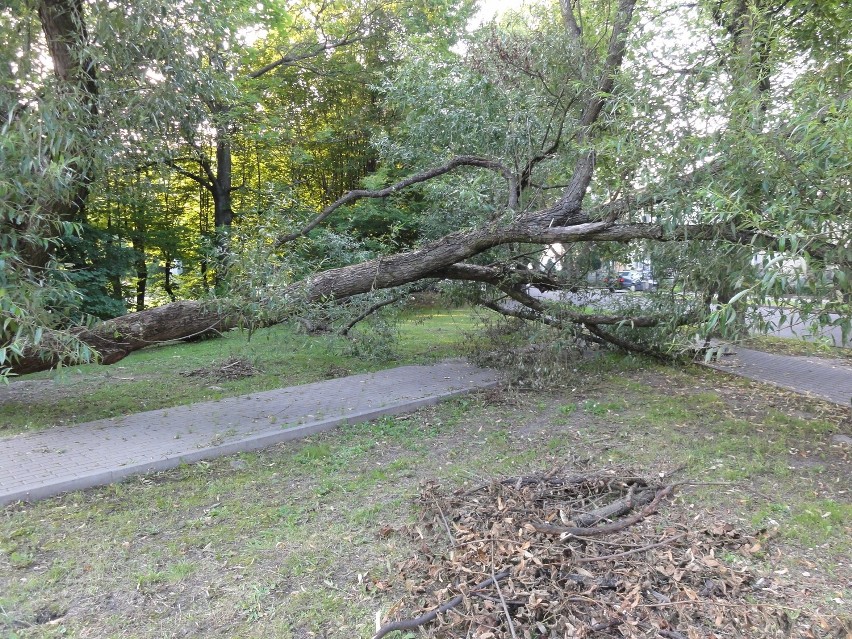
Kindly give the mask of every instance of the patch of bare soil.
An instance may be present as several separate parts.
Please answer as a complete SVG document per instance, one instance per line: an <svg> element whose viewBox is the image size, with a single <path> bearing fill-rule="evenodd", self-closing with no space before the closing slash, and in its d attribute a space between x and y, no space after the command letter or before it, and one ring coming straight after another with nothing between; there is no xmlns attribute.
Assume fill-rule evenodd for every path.
<svg viewBox="0 0 852 639"><path fill-rule="evenodd" d="M131 375L123 372L120 367L113 367L113 369L96 375L72 376L61 377L57 379L38 379L16 380L11 381L7 384L0 383L0 405L9 402L17 402L25 404L40 402L49 397L51 401L57 401L69 397L75 397L84 392L89 392L107 386L146 379L146 375Z"/></svg>
<svg viewBox="0 0 852 639"><path fill-rule="evenodd" d="M436 637L471 637L486 639L618 637L623 638L712 639L748 637L846 638L852 629L848 621L799 611L796 589L729 562L733 554L749 556L760 552L772 533L764 530L750 536L721 521L703 527L677 511L652 520L678 486L667 485L622 471L610 470L567 476L552 472L495 481L472 489L446 493L435 483L428 483L420 498L422 521L407 530L419 540L421 553L402 565L409 596L387 615L393 619L401 616L398 609L411 609L411 600L422 601L422 614L387 622L373 637L379 639L395 631L427 629Z"/></svg>
<svg viewBox="0 0 852 639"><path fill-rule="evenodd" d="M5 384L0 384L0 404L10 401L31 402L47 393L53 392L55 383L51 380L26 380L24 381L16 381Z"/></svg>
<svg viewBox="0 0 852 639"><path fill-rule="evenodd" d="M215 363L210 366L183 372L179 374L186 377L199 377L217 381L231 381L238 380L253 376L259 372L249 361L243 358L235 357L231 357L220 363Z"/></svg>

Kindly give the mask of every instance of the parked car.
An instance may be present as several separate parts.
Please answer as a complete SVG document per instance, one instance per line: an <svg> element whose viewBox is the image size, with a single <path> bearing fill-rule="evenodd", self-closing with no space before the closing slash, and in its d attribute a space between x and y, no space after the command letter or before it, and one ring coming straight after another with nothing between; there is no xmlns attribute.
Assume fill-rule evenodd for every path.
<svg viewBox="0 0 852 639"><path fill-rule="evenodd" d="M640 274L632 271L621 271L612 276L607 276L604 280L605 285L612 291L619 289L623 290L640 291L644 290L644 283Z"/></svg>

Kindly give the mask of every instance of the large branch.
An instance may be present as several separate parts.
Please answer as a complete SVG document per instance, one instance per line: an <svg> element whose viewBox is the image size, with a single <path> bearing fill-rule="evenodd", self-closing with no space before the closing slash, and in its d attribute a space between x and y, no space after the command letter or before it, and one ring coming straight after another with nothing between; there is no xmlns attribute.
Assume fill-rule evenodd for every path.
<svg viewBox="0 0 852 639"><path fill-rule="evenodd" d="M433 273L434 277L441 279L448 279L487 283L498 287L505 284L516 284L533 285L556 289L562 288L564 283L544 272L533 269L515 269L497 266L488 266L469 264L456 264L440 270Z"/></svg>
<svg viewBox="0 0 852 639"><path fill-rule="evenodd" d="M512 187L514 178L508 169L495 160L473 156L459 156L440 166L423 171L382 189L372 190L352 190L326 207L306 225L298 231L282 236L276 240L276 249L286 243L305 235L315 228L341 207L361 199L370 198L383 198L388 197L412 185L428 181L452 171L462 166L473 166L493 170L499 173L510 182L510 192L517 190Z"/></svg>
<svg viewBox="0 0 852 639"><path fill-rule="evenodd" d="M434 277L487 283L499 288L517 302L535 311L540 318L554 314L579 324L624 325L639 328L653 327L662 323L661 318L649 316L622 316L581 313L566 303L560 304L558 308L552 308L552 304L541 301L518 288L518 284L542 284L561 289L562 283L546 274L533 270L507 271L499 268L465 264L457 264L433 273Z"/></svg>
<svg viewBox="0 0 852 639"><path fill-rule="evenodd" d="M185 169L179 165L174 160L166 159L163 163L179 174L196 182L200 185L210 190L213 188L213 183L192 172ZM206 169L203 163L199 162L199 163L205 170L205 174L209 177L213 174L208 165Z"/></svg>
<svg viewBox="0 0 852 639"><path fill-rule="evenodd" d="M670 362L673 358L662 352L655 349L637 344L634 342L624 339L605 331L595 324L586 324L586 329L601 340L629 352L635 352L646 355L665 362Z"/></svg>
<svg viewBox="0 0 852 639"><path fill-rule="evenodd" d="M523 307L510 307L488 300L479 302L480 305L507 317L512 317L528 321L541 323L559 329L565 328L563 323L556 319L549 316L538 313L530 309Z"/></svg>
<svg viewBox="0 0 852 639"><path fill-rule="evenodd" d="M609 96L613 91L616 75L622 64L626 49L627 36L632 22L636 0L620 0L605 59L603 63L597 88L586 104L581 115L580 124L575 140L578 146L582 146L590 139L592 126L596 123ZM577 162L568 187L559 202L554 208L556 212L554 219L556 224L563 224L579 210L594 173L596 156L594 150L590 150Z"/></svg>
<svg viewBox="0 0 852 639"><path fill-rule="evenodd" d="M578 23L574 13L571 0L560 0L560 5L563 17L564 25L571 40L579 45L582 34L582 30Z"/></svg>
<svg viewBox="0 0 852 639"><path fill-rule="evenodd" d="M249 78L254 79L258 78L268 73L273 70L283 66L290 66L298 62L317 57L323 53L345 46L355 43L363 39L361 36L348 36L338 40L321 42L306 49L299 51L294 49L278 59L248 74Z"/></svg>

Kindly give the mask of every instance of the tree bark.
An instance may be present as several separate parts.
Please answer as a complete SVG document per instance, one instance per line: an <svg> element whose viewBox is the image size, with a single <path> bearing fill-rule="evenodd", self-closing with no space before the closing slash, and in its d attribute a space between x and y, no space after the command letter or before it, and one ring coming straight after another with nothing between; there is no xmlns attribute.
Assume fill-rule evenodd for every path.
<svg viewBox="0 0 852 639"><path fill-rule="evenodd" d="M66 166L75 174L74 188L64 196L41 204L44 215L50 222L84 222L85 205L93 178L92 145L92 136L98 113L98 89L95 63L85 50L88 38L82 0L40 0L38 4L38 16L44 33L58 83L60 96L68 98L66 104L73 105L67 117L79 123L79 133L77 141L67 152L71 159ZM27 244L22 251L22 260L28 267L45 268L52 256L52 251L44 244Z"/></svg>
<svg viewBox="0 0 852 639"><path fill-rule="evenodd" d="M214 202L214 223L218 233L232 226L233 217L232 196L232 159L230 142L225 125L218 125L217 130L216 153L216 178L212 184L211 192Z"/></svg>
<svg viewBox="0 0 852 639"><path fill-rule="evenodd" d="M90 328L72 329L72 336L98 352L100 364L112 364L119 361L131 352L150 346L210 333L220 333L237 325L236 318L212 306L196 301L179 301L138 313L134 313L102 322ZM13 372L17 374L25 374L52 368L64 362L57 356L43 357L39 352L31 351L14 363ZM44 340L49 343L50 335Z"/></svg>

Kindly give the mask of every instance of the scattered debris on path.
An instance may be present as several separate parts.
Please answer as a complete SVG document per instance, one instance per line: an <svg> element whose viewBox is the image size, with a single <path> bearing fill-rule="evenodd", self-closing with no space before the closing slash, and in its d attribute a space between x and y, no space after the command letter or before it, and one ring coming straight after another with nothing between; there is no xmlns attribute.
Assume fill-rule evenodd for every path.
<svg viewBox="0 0 852 639"><path fill-rule="evenodd" d="M414 598L422 608L412 617L377 625L376 639L399 630L430 630L430 636L487 639L582 639L587 637L692 639L794 637L805 639L848 636L839 621L795 609L795 594L769 576L760 576L748 567L749 558L759 557L770 535L765 531L748 536L721 522L705 527L676 512L655 518L678 484L667 485L620 471L610 470L566 477L556 472L497 480L470 490L445 494L435 482L426 485L421 496L422 518L410 531L420 544L420 555L400 565L409 598L398 603L384 618L400 618Z"/></svg>

